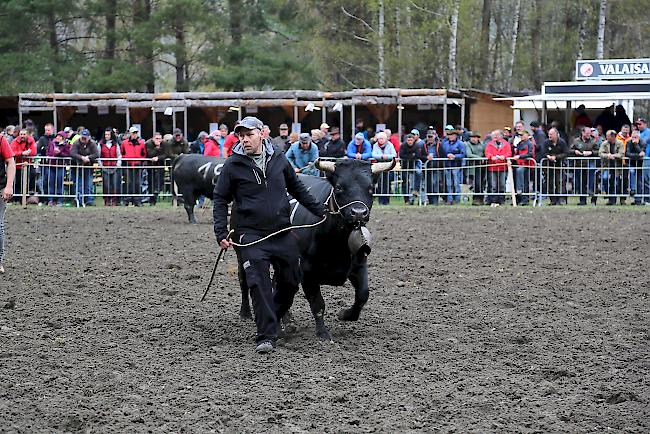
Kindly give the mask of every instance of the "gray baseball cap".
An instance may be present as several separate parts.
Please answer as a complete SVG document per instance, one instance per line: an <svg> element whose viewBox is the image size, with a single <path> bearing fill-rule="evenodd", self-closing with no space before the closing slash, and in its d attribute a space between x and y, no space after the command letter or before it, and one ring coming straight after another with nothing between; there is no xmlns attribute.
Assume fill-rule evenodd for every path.
<svg viewBox="0 0 650 434"><path fill-rule="evenodd" d="M262 121L255 117L247 116L241 120L234 130L235 134L239 133L241 129L249 129L247 130L257 129L261 130L263 126Z"/></svg>
<svg viewBox="0 0 650 434"><path fill-rule="evenodd" d="M306 133L301 133L299 136L299 141L303 143L307 143L311 141L311 137L310 134Z"/></svg>

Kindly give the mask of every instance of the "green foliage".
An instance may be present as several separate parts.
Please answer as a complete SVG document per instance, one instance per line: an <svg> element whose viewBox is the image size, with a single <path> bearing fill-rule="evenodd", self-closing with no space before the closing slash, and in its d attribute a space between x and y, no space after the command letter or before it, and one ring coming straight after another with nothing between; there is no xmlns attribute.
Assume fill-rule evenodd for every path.
<svg viewBox="0 0 650 434"><path fill-rule="evenodd" d="M544 0L491 0L488 23L482 28L483 0L3 0L0 10L1 94L15 94L19 92L78 91L112 92L153 90L164 91L189 89L216 90L303 88L332 90L379 86L380 69L384 69L385 87L447 87L451 30L450 15L455 1L459 6L456 66L459 87L478 87L492 90L537 89L542 81L572 79L580 46L583 59L595 56L599 0L552 2ZM609 1L604 51L609 58L650 57L650 49L645 42L647 19L634 0ZM513 12L518 1L521 5L515 52L511 53L514 23ZM384 10L383 38L379 28L379 11ZM482 34L488 36L489 45L486 51L480 44ZM514 56L511 78L507 74L510 59Z"/></svg>

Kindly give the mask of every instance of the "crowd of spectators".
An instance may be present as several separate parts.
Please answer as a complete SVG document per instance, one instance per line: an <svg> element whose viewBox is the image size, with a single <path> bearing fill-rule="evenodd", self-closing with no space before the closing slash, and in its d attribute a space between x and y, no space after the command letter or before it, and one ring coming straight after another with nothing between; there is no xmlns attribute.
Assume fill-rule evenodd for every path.
<svg viewBox="0 0 650 434"><path fill-rule="evenodd" d="M556 121L547 126L533 120L527 130L523 121L482 135L459 126L447 125L439 132L431 125L424 131L414 127L402 136L388 129L376 133L359 121L356 126L356 133L348 143L342 141L340 129L324 123L308 133L289 132L288 124L281 124L274 138L268 125L263 127L261 135L283 151L296 172L316 176L321 175L313 163L319 158L346 158L370 161L399 161L396 170L379 175L375 191L380 205L389 204L391 196L401 196L405 203L456 204L461 202L463 184L467 185L473 205L499 206L505 202L508 166L512 165L517 202L522 205L528 204L534 192L549 198L551 205L566 203L566 196L573 194L579 197L578 205L586 205L588 197L596 205L598 192L609 195L607 204L615 204L618 197L625 204L625 194L634 197L633 204L650 203L650 161L644 157L650 153L650 130L644 117L631 124L622 108L609 107L592 123L582 105L574 111L573 130L567 135ZM70 176L78 205L94 206L93 186L95 173L100 173L106 206L129 205L140 206L144 199L154 206L165 187L165 172L162 166L181 154L192 153L224 158L229 156L238 139L225 123L209 133L202 130L190 144L178 127L166 135L156 132L145 142L136 126L121 134L113 128L106 128L96 141L85 127L55 132L52 123L45 124L42 136L36 137L34 125L28 120L23 129L8 125L3 132L16 158L16 180L22 180L22 170L28 170L30 194L41 193L39 200L51 206L63 205L65 168L72 161ZM38 168L25 163L32 157L45 157ZM22 182L16 181L14 198L22 197Z"/></svg>

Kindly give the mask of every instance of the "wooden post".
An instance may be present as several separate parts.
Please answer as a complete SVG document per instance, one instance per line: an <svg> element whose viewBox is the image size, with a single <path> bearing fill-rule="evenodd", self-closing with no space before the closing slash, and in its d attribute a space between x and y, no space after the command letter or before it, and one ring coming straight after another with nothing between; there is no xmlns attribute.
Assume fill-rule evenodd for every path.
<svg viewBox="0 0 650 434"><path fill-rule="evenodd" d="M152 137L156 130L157 127L156 122L156 111L154 107L152 107Z"/></svg>
<svg viewBox="0 0 650 434"><path fill-rule="evenodd" d="M327 117L327 110L325 106L325 98L323 98L322 101L323 101L322 108L322 119L321 117L322 123L326 123Z"/></svg>
<svg viewBox="0 0 650 434"><path fill-rule="evenodd" d="M293 109L294 119L293 123L298 123L299 121L298 106L296 105L295 104ZM293 133L293 130L292 131Z"/></svg>
<svg viewBox="0 0 650 434"><path fill-rule="evenodd" d="M351 109L351 135L352 140L353 140L356 133L356 113L355 104L352 104Z"/></svg>
<svg viewBox="0 0 650 434"><path fill-rule="evenodd" d="M512 205L513 207L517 207L516 196L516 192L514 179L511 159L509 157L507 160L507 166L508 170L507 177L507 185L509 186L511 194Z"/></svg>
<svg viewBox="0 0 650 434"><path fill-rule="evenodd" d="M22 187L22 196L21 201L23 208L27 207L28 182L28 177L29 167L27 164L22 164L21 176L21 180L20 180Z"/></svg>
<svg viewBox="0 0 650 434"><path fill-rule="evenodd" d="M463 99L460 106L461 114L461 118L460 116L461 122L461 127L465 128L465 102L464 97Z"/></svg>
<svg viewBox="0 0 650 434"><path fill-rule="evenodd" d="M402 132L403 121L402 116L403 107L400 102L398 97L397 105L398 113L398 125L397 129L398 135L398 139L401 143L402 139L403 130Z"/></svg>
<svg viewBox="0 0 650 434"><path fill-rule="evenodd" d="M542 106L542 118L540 123L544 125L547 123L547 102L548 101L544 100Z"/></svg>
<svg viewBox="0 0 650 434"><path fill-rule="evenodd" d="M53 123L54 133L55 135L58 131L58 117L56 105L56 100L57 99L53 98Z"/></svg>
<svg viewBox="0 0 650 434"><path fill-rule="evenodd" d="M187 140L188 134L188 120L187 107L185 107L183 111L184 121L184 135Z"/></svg>
<svg viewBox="0 0 650 434"><path fill-rule="evenodd" d="M125 113L126 119L126 131L127 129L127 132L130 127L131 122L130 121L130 110L128 105L127 104L126 111L126 115Z"/></svg>
<svg viewBox="0 0 650 434"><path fill-rule="evenodd" d="M443 124L442 128L443 132L447 124L447 120L448 112L447 113L448 108L447 99L447 94L445 90L445 93L443 107Z"/></svg>
<svg viewBox="0 0 650 434"><path fill-rule="evenodd" d="M341 139L345 141L344 134L344 107L345 106L341 105L340 118L340 126L339 131L340 129L340 135Z"/></svg>

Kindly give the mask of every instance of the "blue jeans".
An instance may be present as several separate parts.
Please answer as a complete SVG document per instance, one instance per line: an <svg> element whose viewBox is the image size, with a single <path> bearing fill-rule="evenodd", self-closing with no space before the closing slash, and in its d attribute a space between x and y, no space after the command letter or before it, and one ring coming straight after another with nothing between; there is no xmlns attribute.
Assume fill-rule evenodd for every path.
<svg viewBox="0 0 650 434"><path fill-rule="evenodd" d="M435 169L431 169L426 172L426 189L428 200L429 205L437 205L439 200L439 189L440 171Z"/></svg>
<svg viewBox="0 0 650 434"><path fill-rule="evenodd" d="M490 185L490 192L492 195L488 196L489 203L494 203L505 204L505 199L504 192L505 194L506 175L506 171L489 171Z"/></svg>
<svg viewBox="0 0 650 434"><path fill-rule="evenodd" d="M529 166L518 166L515 171L516 179L516 191L520 196L520 203L525 204L529 203L530 182L529 171Z"/></svg>
<svg viewBox="0 0 650 434"><path fill-rule="evenodd" d="M461 167L446 167L445 170L445 177L447 188L448 195L447 198L448 204L453 202L460 203L461 183Z"/></svg>
<svg viewBox="0 0 650 434"><path fill-rule="evenodd" d="M613 169L602 169L601 175L602 191L606 192L609 196L608 198L610 203L616 203L616 195L620 187L619 177Z"/></svg>
<svg viewBox="0 0 650 434"><path fill-rule="evenodd" d="M643 172L643 188L641 192L643 196L643 201L646 203L650 203L650 164L645 164L644 161Z"/></svg>
<svg viewBox="0 0 650 434"><path fill-rule="evenodd" d="M629 171L630 181L630 191L634 193L634 201L636 204L640 204L642 200L641 196L643 188L643 167L630 167Z"/></svg>
<svg viewBox="0 0 650 434"><path fill-rule="evenodd" d="M92 177L93 169L86 167L75 168L75 176L76 198L79 205L86 204L90 204L94 203L94 199L92 195Z"/></svg>
<svg viewBox="0 0 650 434"><path fill-rule="evenodd" d="M59 203L63 203L63 193L65 168L53 166L53 167L44 168L46 176L46 182L47 192L46 192L49 201L56 201Z"/></svg>

